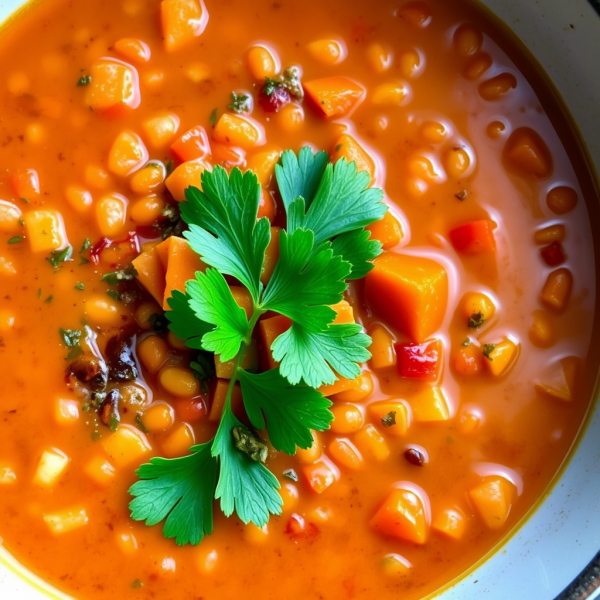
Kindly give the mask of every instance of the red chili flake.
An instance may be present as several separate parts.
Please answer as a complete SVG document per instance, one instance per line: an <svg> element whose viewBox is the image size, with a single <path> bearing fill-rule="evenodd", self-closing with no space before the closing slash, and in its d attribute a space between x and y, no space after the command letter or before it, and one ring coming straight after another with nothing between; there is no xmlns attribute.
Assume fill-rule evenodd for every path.
<svg viewBox="0 0 600 600"><path fill-rule="evenodd" d="M314 523L308 522L300 515L293 513L287 523L285 531L293 540L311 538L317 536L320 532L318 527Z"/></svg>
<svg viewBox="0 0 600 600"><path fill-rule="evenodd" d="M273 87L271 93L267 94L264 89L268 86L263 86L259 92L258 97L259 104L265 112L277 112L286 105L290 103L291 99L290 94L287 89L277 86Z"/></svg>
<svg viewBox="0 0 600 600"><path fill-rule="evenodd" d="M566 259L566 257L563 250L562 245L559 241L555 241L540 250L543 259L548 266L554 267L559 265L563 263Z"/></svg>
<svg viewBox="0 0 600 600"><path fill-rule="evenodd" d="M99 240L90 250L90 259L93 264L98 265L100 261L100 256L103 251L113 246L126 244L130 246L131 254L136 255L137 256L140 252L139 240L136 232L128 232L127 236L121 240L111 240L105 237Z"/></svg>

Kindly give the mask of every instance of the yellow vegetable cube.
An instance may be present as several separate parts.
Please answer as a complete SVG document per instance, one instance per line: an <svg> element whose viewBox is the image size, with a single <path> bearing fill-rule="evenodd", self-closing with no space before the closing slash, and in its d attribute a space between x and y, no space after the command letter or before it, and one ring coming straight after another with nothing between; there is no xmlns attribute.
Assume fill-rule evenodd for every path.
<svg viewBox="0 0 600 600"><path fill-rule="evenodd" d="M387 459L390 453L387 443L384 438L374 426L370 424L354 435L354 441L363 456L380 461Z"/></svg>
<svg viewBox="0 0 600 600"><path fill-rule="evenodd" d="M408 400L412 409L413 415L416 422L431 422L444 421L450 419L450 412L448 404L443 391L439 386L431 386L418 392Z"/></svg>
<svg viewBox="0 0 600 600"><path fill-rule="evenodd" d="M456 507L454 508L447 508L436 514L432 522L432 529L433 529L446 536L457 540L463 537L466 529L466 518L462 511Z"/></svg>
<svg viewBox="0 0 600 600"><path fill-rule="evenodd" d="M68 243L62 216L57 210L36 210L27 213L23 216L26 234L32 252L48 252L66 247Z"/></svg>
<svg viewBox="0 0 600 600"><path fill-rule="evenodd" d="M108 162L108 167L110 171L116 175L124 177L129 175L142 167L148 161L149 155L147 149L139 136L131 131L123 131L118 135L113 144L109 153Z"/></svg>
<svg viewBox="0 0 600 600"><path fill-rule="evenodd" d="M66 469L70 461L69 457L65 453L58 449L54 448L50 448L42 453L33 480L33 484L44 487L53 487Z"/></svg>
<svg viewBox="0 0 600 600"><path fill-rule="evenodd" d="M569 402L573 400L580 363L580 359L573 356L568 356L549 366L545 371L541 381L536 381L535 386L536 390L540 393L562 401Z"/></svg>
<svg viewBox="0 0 600 600"><path fill-rule="evenodd" d="M121 468L126 467L133 463L140 462L143 457L152 449L144 434L133 426L129 425L121 425L118 430L102 440L102 444L105 451L115 464L117 468Z"/></svg>
<svg viewBox="0 0 600 600"><path fill-rule="evenodd" d="M60 398L56 400L54 415L56 423L63 426L74 424L79 420L79 404L76 400Z"/></svg>
<svg viewBox="0 0 600 600"><path fill-rule="evenodd" d="M110 462L100 455L96 455L84 466L84 473L99 485L104 486L108 485L113 481L116 474L116 469Z"/></svg>
<svg viewBox="0 0 600 600"><path fill-rule="evenodd" d="M84 508L73 508L50 514L44 514L43 518L52 533L56 535L67 533L87 525L89 519Z"/></svg>
<svg viewBox="0 0 600 600"><path fill-rule="evenodd" d="M368 405L368 412L372 419L382 433L393 436L401 436L405 435L410 424L410 418L408 409L405 403L399 400L385 400L372 403Z"/></svg>
<svg viewBox="0 0 600 600"><path fill-rule="evenodd" d="M468 492L468 495L483 523L490 529L498 529L504 526L509 514L512 504L513 491L514 485L502 476L490 476L484 478L483 482Z"/></svg>
<svg viewBox="0 0 600 600"><path fill-rule="evenodd" d="M490 373L496 377L502 376L509 368L513 363L517 356L518 352L518 346L512 341L507 339L497 344L495 344L493 349L485 353L486 358L485 363Z"/></svg>

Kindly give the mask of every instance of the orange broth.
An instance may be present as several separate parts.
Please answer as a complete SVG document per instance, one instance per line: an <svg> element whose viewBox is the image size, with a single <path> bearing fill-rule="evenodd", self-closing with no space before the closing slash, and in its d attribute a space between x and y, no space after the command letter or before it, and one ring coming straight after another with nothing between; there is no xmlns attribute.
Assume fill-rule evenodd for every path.
<svg viewBox="0 0 600 600"><path fill-rule="evenodd" d="M157 0L43 0L22 11L5 27L0 38L0 342L0 509L2 542L23 564L57 587L82 600L233 598L242 594L269 599L418 599L439 588L474 564L513 528L545 491L573 443L586 412L595 363L587 360L594 317L596 281L591 229L586 204L575 169L545 108L557 119L553 93L523 75L533 69L498 28L467 3L340 0L324 2L207 0L208 22L202 34L180 49L166 49ZM205 129L212 148L206 163L231 166L232 147L242 169L264 150L300 149L305 143L338 155L349 135L375 165L374 184L382 188L402 239L378 229L387 253L429 258L447 271L448 299L439 298L439 324L431 324L429 304L421 314L426 340L440 340L442 360L434 383L401 377L392 351L389 366L363 365L374 386L333 397L335 408L347 403L363 417L357 432L323 431L318 438L338 480L318 494L303 475L320 453L272 454L267 464L283 485L284 509L262 530L216 511L214 532L197 547L179 547L162 536L162 526L147 527L130 519L128 487L136 480L135 468L151 456L178 455L215 434L215 422L208 419L214 391L204 394L190 383L199 412L165 389L164 365L187 369L193 355L171 338L166 359L155 369L137 355L142 368L137 390L123 405L122 424L131 424L155 402L175 407L169 431L147 434L150 453L101 480L91 475L93 461L112 462L103 444L112 435L65 381L65 349L57 330L79 328L84 320L97 333L100 351L121 326L132 326L138 344L152 334L147 317L159 307L140 285L130 303L109 297L100 276L132 260L125 242L100 254L100 263L79 264L84 240L122 240L136 228L142 245L152 240L152 212L174 200L161 182L152 195L159 208L133 206L150 194L131 191L134 174L120 175L110 168L109 153L117 136L126 130L140 136L151 160L181 164L169 146L195 125ZM365 99L347 114L326 118L308 95L276 113L265 113L255 98L263 80L253 76L249 49L259 44L270 50L282 67L299 66L304 84L333 75L348 77L365 88ZM346 294L356 320L377 337L383 355L395 343L422 342L402 327L385 285L371 274ZM76 85L104 57L130 63L139 75L140 105L108 114L85 104L93 82ZM211 112L222 118L233 90L255 96L251 118L264 127L265 144L241 150L229 143L216 144ZM410 491L422 501L425 543L415 543L374 526L373 516L396 487ZM74 259L51 268L49 247L36 251L36 238L33 211L59 210L67 237L56 248L72 245ZM472 252L449 234L458 226L479 220L493 220L495 250ZM413 416L405 435L393 435L368 406L381 400L400 401ZM70 462L56 482L44 487L34 480L43 451L58 449ZM486 294L496 313L478 329L468 327L463 298L468 291ZM153 146L143 123L166 112L179 118L178 132ZM559 268L572 273L572 291L554 304L541 296L548 277ZM477 503L478 488L498 481L507 504L502 518ZM66 510L85 511L81 525L61 534L50 527L48 517ZM434 384L444 397L434 423L415 408L420 394L429 394ZM99 205L113 194L120 194L125 221L111 226ZM15 174L30 168L38 174L40 191L23 199ZM370 424L388 453L377 461L359 435ZM505 371L481 354L485 343L510 348ZM350 469L333 447L343 439L358 449L358 469ZM146 43L150 60L126 54L124 37ZM341 60L335 64L323 46L308 46L318 40L338 40ZM542 256L539 251L558 239L563 256ZM443 516L450 509L459 528L443 530ZM271 164L263 183L269 191L276 190ZM298 483L283 477L285 469L296 469ZM273 224L284 225L281 205ZM415 449L420 454L425 466L414 465Z"/></svg>

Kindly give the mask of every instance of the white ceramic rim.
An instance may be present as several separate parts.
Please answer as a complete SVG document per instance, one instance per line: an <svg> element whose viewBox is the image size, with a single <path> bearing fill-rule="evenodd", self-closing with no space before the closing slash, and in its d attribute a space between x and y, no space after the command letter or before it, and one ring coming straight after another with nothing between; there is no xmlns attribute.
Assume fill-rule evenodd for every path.
<svg viewBox="0 0 600 600"><path fill-rule="evenodd" d="M527 519L494 552L493 560L487 560L492 552L464 577L432 595L444 600L466 600L483 597L489 600L552 600L573 581L600 548L600 408L596 394L595 405L575 448L553 486ZM600 172L600 79L598 68L600 53L600 18L586 0L528 0L478 0L511 28L538 61L562 97L581 133L581 137L597 174ZM0 545L0 595L7 600L66 600L68 596L53 591L40 579L20 567ZM4 22L14 11L25 3L21 0L1 0L0 5L0 23ZM600 590L588 598L600 598Z"/></svg>

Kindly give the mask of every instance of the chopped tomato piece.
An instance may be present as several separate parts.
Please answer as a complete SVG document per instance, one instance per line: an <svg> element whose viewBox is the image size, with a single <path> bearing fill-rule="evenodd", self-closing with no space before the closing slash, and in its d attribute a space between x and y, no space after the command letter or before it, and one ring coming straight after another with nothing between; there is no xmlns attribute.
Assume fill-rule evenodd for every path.
<svg viewBox="0 0 600 600"><path fill-rule="evenodd" d="M557 266L563 263L566 259L563 249L562 245L559 241L555 241L540 250L541 255L543 259L547 265L552 267Z"/></svg>
<svg viewBox="0 0 600 600"><path fill-rule="evenodd" d="M319 535L320 531L316 524L306 521L304 517L295 513L293 513L288 521L286 525L285 533L289 535L293 540L302 539L307 539Z"/></svg>
<svg viewBox="0 0 600 600"><path fill-rule="evenodd" d="M450 231L449 237L452 244L456 251L465 254L478 254L496 252L496 244L493 232L497 224L492 221L485 219L472 222L462 225Z"/></svg>
<svg viewBox="0 0 600 600"><path fill-rule="evenodd" d="M203 127L197 126L187 131L175 142L171 146L172 152L183 162L191 161L197 159L205 158L211 154L210 145L206 132Z"/></svg>
<svg viewBox="0 0 600 600"><path fill-rule="evenodd" d="M437 378L441 356L442 346L440 340L433 340L422 344L410 343L401 343L395 345L397 360L398 371L402 377L431 381L435 381Z"/></svg>

